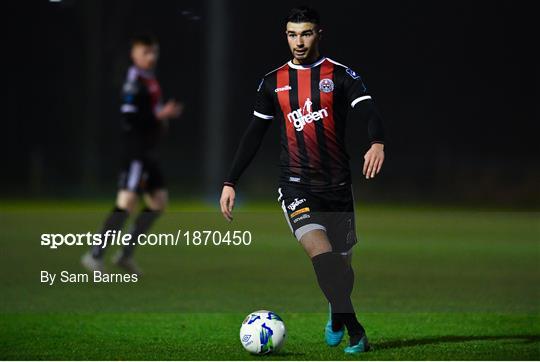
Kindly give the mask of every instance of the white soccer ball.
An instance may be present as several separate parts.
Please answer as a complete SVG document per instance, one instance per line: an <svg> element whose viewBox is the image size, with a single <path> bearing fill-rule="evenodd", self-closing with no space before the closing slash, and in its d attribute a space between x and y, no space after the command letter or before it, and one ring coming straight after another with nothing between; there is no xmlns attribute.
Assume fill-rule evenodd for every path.
<svg viewBox="0 0 540 362"><path fill-rule="evenodd" d="M240 331L240 340L244 348L249 352L253 354L266 354L279 351L282 347L285 341L286 335L286 330L284 322L278 315L273 312L265 310L260 310L249 314L243 321Z"/></svg>

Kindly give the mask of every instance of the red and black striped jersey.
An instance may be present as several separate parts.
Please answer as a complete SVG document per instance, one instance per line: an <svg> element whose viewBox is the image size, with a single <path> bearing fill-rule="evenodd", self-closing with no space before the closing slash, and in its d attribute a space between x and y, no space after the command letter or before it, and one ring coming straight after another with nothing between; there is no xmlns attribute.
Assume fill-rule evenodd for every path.
<svg viewBox="0 0 540 362"><path fill-rule="evenodd" d="M297 65L291 61L264 76L258 88L253 116L279 123L281 135L281 153L280 158L281 182L292 183L313 188L327 188L338 187L349 184L351 180L348 155L345 146L345 128L348 112L361 102L372 100L360 76L350 68L328 58L324 57L310 65Z"/></svg>
<svg viewBox="0 0 540 362"><path fill-rule="evenodd" d="M163 129L162 123L158 121L156 115L162 107L162 93L160 85L153 72L143 70L135 66L131 66L128 70L126 80L122 89L122 102L121 109L122 123L124 134L126 153L136 155L142 155L154 149L161 138Z"/></svg>

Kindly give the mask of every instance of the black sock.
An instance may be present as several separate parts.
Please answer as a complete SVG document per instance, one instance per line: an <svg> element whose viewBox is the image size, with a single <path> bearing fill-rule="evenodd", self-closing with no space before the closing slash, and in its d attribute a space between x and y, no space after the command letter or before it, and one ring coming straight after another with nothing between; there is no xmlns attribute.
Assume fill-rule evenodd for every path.
<svg viewBox="0 0 540 362"><path fill-rule="evenodd" d="M345 323L344 315L348 313L353 313L354 311L348 292L348 287L345 281L346 264L340 255L332 252L327 252L313 257L312 261L319 285L331 305L332 311L332 329L336 331L341 329Z"/></svg>
<svg viewBox="0 0 540 362"><path fill-rule="evenodd" d="M344 283L346 287L346 294L350 297L353 289L354 283L354 272L351 265L347 265L344 278ZM332 327L333 331L337 331L342 329L344 325L344 317L343 313L332 312Z"/></svg>
<svg viewBox="0 0 540 362"><path fill-rule="evenodd" d="M132 235L131 244L123 246L122 257L131 257L137 244L136 242L139 235L143 234L148 231L155 221L160 215L161 211L152 210L147 207L145 207L137 217L129 233Z"/></svg>
<svg viewBox="0 0 540 362"><path fill-rule="evenodd" d="M350 341L349 345L352 346L357 345L365 334L365 332L364 332L360 334L356 334L350 335Z"/></svg>
<svg viewBox="0 0 540 362"><path fill-rule="evenodd" d="M336 332L340 330L344 327L344 322L342 318L342 314L336 313L332 313L332 331L335 332Z"/></svg>
<svg viewBox="0 0 540 362"><path fill-rule="evenodd" d="M346 313L341 316L341 317L343 321L347 328L349 336L351 337L351 342L356 338L358 337L358 341L365 333L365 330L358 320L355 313ZM352 344L357 344L358 342L354 343Z"/></svg>
<svg viewBox="0 0 540 362"><path fill-rule="evenodd" d="M332 307L332 329L335 331L339 330L345 325L351 338L355 339L364 335L365 331L363 327L359 322L356 317L350 296L354 282L354 274L351 268L348 267L342 257L338 254L329 252L315 256L312 260L319 284L322 290Z"/></svg>
<svg viewBox="0 0 540 362"><path fill-rule="evenodd" d="M106 219L100 232L103 237L107 230L118 231L122 229L126 221L129 216L127 210L115 207ZM101 244L92 246L91 253L94 258L102 258L106 248L102 248Z"/></svg>
<svg viewBox="0 0 540 362"><path fill-rule="evenodd" d="M365 331L363 327L356 318L356 314L354 313L346 313L336 317L336 319L342 320L342 323L346 325L348 331L351 338L351 345L357 344L365 333ZM345 274L345 282L347 294L350 299L354 285L354 271L351 265L348 265Z"/></svg>

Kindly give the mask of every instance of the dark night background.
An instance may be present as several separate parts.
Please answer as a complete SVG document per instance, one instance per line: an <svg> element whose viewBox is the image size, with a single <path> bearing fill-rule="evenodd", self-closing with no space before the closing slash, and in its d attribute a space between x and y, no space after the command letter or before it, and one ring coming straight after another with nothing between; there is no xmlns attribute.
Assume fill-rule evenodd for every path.
<svg viewBox="0 0 540 362"><path fill-rule="evenodd" d="M183 118L172 122L168 138L162 148L163 164L173 200L187 195L209 199L218 195L222 180L251 113L254 93L261 76L290 59L284 32L283 17L297 2L183 1L48 1L9 2L3 5L8 28L8 42L2 53L8 61L5 106L1 190L4 197L110 197L112 203L120 160L116 143L119 133L119 94L128 64L128 38L135 33L151 32L161 40L161 56L158 72L165 96L178 98L187 105ZM386 122L390 138L383 174L369 183L361 178L361 160L367 146L364 125L349 125L349 148L358 201L464 203L475 205L538 206L540 202L539 136L536 49L539 45L532 12L526 2L314 1L306 3L320 10L324 31L322 54L348 65L362 75ZM278 130L276 125L267 135L262 148L238 186L242 194L273 200L278 171Z"/></svg>

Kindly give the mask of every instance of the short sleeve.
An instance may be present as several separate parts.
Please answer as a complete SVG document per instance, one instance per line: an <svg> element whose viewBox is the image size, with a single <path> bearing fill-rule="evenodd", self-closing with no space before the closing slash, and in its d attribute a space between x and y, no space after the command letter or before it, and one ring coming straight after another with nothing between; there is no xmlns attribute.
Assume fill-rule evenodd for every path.
<svg viewBox="0 0 540 362"><path fill-rule="evenodd" d="M266 86L265 79L263 78L260 83L258 87L255 102L254 110L253 114L260 118L269 120L274 118L274 106L272 96L270 95Z"/></svg>
<svg viewBox="0 0 540 362"><path fill-rule="evenodd" d="M367 89L360 75L350 68L346 68L344 76L344 91L347 98L349 104L353 108L360 102L371 99L371 96L368 94Z"/></svg>

